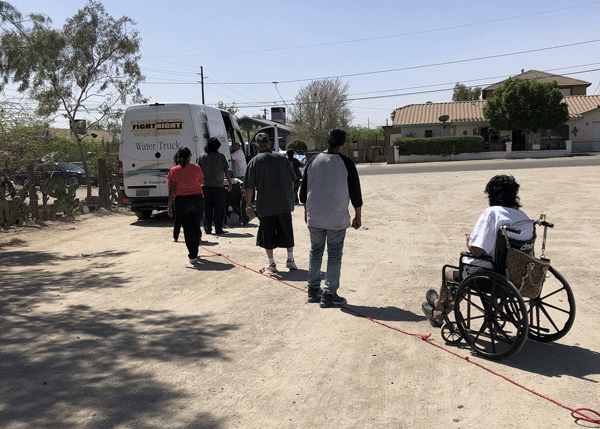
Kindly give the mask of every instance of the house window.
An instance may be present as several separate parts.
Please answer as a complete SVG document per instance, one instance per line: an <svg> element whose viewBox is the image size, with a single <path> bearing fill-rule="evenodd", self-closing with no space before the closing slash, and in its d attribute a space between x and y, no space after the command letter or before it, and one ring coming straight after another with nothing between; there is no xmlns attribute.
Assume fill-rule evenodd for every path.
<svg viewBox="0 0 600 429"><path fill-rule="evenodd" d="M425 138L429 138L433 137L433 130L425 130Z"/></svg>
<svg viewBox="0 0 600 429"><path fill-rule="evenodd" d="M560 90L563 95L564 96L568 96L572 95L571 90L571 88L561 88Z"/></svg>

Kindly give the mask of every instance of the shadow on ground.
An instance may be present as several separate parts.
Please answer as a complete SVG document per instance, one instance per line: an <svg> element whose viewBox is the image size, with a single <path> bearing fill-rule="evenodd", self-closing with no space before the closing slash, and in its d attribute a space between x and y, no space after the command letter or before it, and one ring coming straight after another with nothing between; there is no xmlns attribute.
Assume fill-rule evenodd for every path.
<svg viewBox="0 0 600 429"><path fill-rule="evenodd" d="M178 428L197 428L216 429L226 424L207 413L202 413L183 423L178 413L182 401L193 400L172 378L140 370L142 362L170 363L166 367L196 365L208 360L228 360L227 355L218 347L219 339L240 326L218 323L209 315L180 316L169 311L119 309L100 311L84 304L60 308L61 296L95 287L100 295L104 289L122 287L131 280L111 270L90 272L89 268L73 269L56 273L44 269L54 262L69 259L49 252L2 252L0 264L18 264L24 267L18 272L2 272L0 293L0 376L0 427L52 427L70 429L86 427L133 427L155 429L179 421ZM104 252L100 255L86 255L91 259L101 256L98 260L110 267L112 259L120 256L119 252ZM57 310L40 311L36 306L55 302Z"/></svg>

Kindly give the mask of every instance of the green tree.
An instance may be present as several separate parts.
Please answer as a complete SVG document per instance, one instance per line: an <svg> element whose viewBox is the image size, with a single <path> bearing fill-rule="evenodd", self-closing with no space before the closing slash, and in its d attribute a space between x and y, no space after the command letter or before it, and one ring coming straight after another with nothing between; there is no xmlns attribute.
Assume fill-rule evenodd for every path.
<svg viewBox="0 0 600 429"><path fill-rule="evenodd" d="M3 101L0 105L0 170L13 174L17 170L24 170L26 165L32 163L39 163L51 151L49 142L45 137L49 131L49 124L28 110L25 106L21 106L16 102Z"/></svg>
<svg viewBox="0 0 600 429"><path fill-rule="evenodd" d="M295 98L295 103L290 109L292 132L303 140L313 142L317 151L326 148L326 137L329 130L336 127L347 129L352 118L352 114L348 99L349 83L343 84L339 78L331 79L316 80L301 88Z"/></svg>
<svg viewBox="0 0 600 429"><path fill-rule="evenodd" d="M556 129L569 120L568 105L562 101L563 96L556 82L549 82L541 83L535 80L525 80L508 78L498 89L494 90L492 97L488 99L483 109L484 118L490 123L490 128L497 131L511 131L520 130L525 133L527 138L528 148L533 144L539 143L541 132Z"/></svg>
<svg viewBox="0 0 600 429"><path fill-rule="evenodd" d="M61 30L50 29L49 22L38 15L31 15L28 28L17 25L10 31L5 31L0 39L0 72L4 81L17 83L20 92L28 91L37 104L37 113L45 117L60 112L68 120L77 143L88 181L87 197L91 197L90 174L82 141L83 137L78 131L77 120L81 114L94 115L92 123L102 121L106 118L122 113L116 106L120 104L146 102L139 91L139 85L144 79L138 64L140 57L139 49L141 40L138 33L134 28L135 22L127 16L115 19L106 12L100 1L88 0L87 4L65 23Z"/></svg>
<svg viewBox="0 0 600 429"><path fill-rule="evenodd" d="M356 126L352 126L347 129L347 131L351 138L355 139L372 140L379 140L383 142L384 138L384 132L382 127L378 127L374 129L363 127L358 125Z"/></svg>
<svg viewBox="0 0 600 429"><path fill-rule="evenodd" d="M235 102L229 105L228 105L221 101L219 101L217 105L217 108L228 111L230 113L235 116L239 109L236 105Z"/></svg>
<svg viewBox="0 0 600 429"><path fill-rule="evenodd" d="M460 101L468 101L479 100L482 91L482 87L477 87L473 88L465 86L464 84L456 83L455 88L454 86L452 100L453 102Z"/></svg>
<svg viewBox="0 0 600 429"><path fill-rule="evenodd" d="M390 117L392 121L392 124L395 118L396 112L396 110L398 109L395 109L391 112Z"/></svg>

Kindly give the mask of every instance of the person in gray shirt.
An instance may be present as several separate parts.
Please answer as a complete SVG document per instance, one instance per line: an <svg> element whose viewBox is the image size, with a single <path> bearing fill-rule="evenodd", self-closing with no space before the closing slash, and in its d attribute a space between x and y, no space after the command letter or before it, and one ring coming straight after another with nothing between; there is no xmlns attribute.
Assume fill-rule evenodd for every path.
<svg viewBox="0 0 600 429"><path fill-rule="evenodd" d="M204 173L202 187L204 195L204 209L205 213L204 218L205 222L204 227L206 233L211 235L213 219L214 219L215 231L217 235L224 234L223 226L225 210L226 196L226 192L224 186L224 179L226 178L228 183L227 192L231 192L232 188L232 183L227 160L223 154L218 151L221 145L220 141L216 137L211 137L207 142L205 149L205 153L200 156L198 164L200 165Z"/></svg>
<svg viewBox="0 0 600 429"><path fill-rule="evenodd" d="M286 267L291 270L297 270L293 255L294 239L291 213L294 209L293 182L297 179L292 167L285 156L273 151L267 134L259 133L256 137L257 147L259 152L248 164L244 180L247 216L252 217L252 208L251 204L255 188L256 190L256 210L260 223L257 235L257 246L264 248L268 258L268 263L264 270L276 273L277 267L274 258L274 249L279 247L287 249Z"/></svg>
<svg viewBox="0 0 600 429"><path fill-rule="evenodd" d="M305 208L305 218L310 234L311 248L309 253L308 294L308 302L319 302L322 309L346 304L346 299L338 295L343 248L347 228L351 226L355 229L361 228L362 194L357 170L353 161L339 152L345 144L347 135L344 129L335 128L330 130L327 137L328 149L312 157L306 165L300 192L300 202ZM320 274L324 250L326 243L328 255L324 289L320 288L321 279ZM350 203L354 208L354 218L351 220L348 208Z"/></svg>

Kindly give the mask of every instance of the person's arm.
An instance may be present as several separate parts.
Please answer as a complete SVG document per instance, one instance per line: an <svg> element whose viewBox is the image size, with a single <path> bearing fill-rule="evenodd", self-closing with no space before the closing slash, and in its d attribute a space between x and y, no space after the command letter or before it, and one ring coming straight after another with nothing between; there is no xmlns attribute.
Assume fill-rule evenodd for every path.
<svg viewBox="0 0 600 429"><path fill-rule="evenodd" d="M231 192L232 188L232 181L229 169L227 167L224 171L228 184L227 188L227 192Z"/></svg>
<svg viewBox="0 0 600 429"><path fill-rule="evenodd" d="M466 235L466 244L468 249L473 256L478 257L479 257L485 254L485 250L481 248L475 246L471 246L469 243L469 235Z"/></svg>
<svg viewBox="0 0 600 429"><path fill-rule="evenodd" d="M358 229L360 228L362 224L361 217L361 208L363 207L354 207L355 213L354 219L352 221L352 226L354 229Z"/></svg>
<svg viewBox="0 0 600 429"><path fill-rule="evenodd" d="M173 216L173 204L174 196L176 192L177 184L175 181L169 180L168 183L168 192L169 190L168 199L168 213L170 218L174 217Z"/></svg>
<svg viewBox="0 0 600 429"><path fill-rule="evenodd" d="M251 217L252 213L252 206L251 204L253 196L254 189L245 189L246 210L247 217Z"/></svg>

